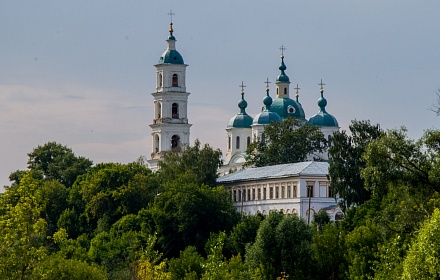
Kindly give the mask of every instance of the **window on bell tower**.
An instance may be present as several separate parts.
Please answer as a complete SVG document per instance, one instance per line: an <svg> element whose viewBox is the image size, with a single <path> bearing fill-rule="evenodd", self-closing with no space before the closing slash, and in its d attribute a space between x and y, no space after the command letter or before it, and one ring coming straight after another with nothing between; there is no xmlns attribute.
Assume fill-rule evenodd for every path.
<svg viewBox="0 0 440 280"><path fill-rule="evenodd" d="M159 74L158 81L159 79L158 84L159 82L159 87L163 87L163 78L162 74Z"/></svg>
<svg viewBox="0 0 440 280"><path fill-rule="evenodd" d="M173 74L172 79L172 87L178 87L178 76L177 74Z"/></svg>
<svg viewBox="0 0 440 280"><path fill-rule="evenodd" d="M238 135L236 138L236 149L239 149L240 147L240 138Z"/></svg>
<svg viewBox="0 0 440 280"><path fill-rule="evenodd" d="M171 139L171 148L177 148L180 144L180 137L177 135L173 135Z"/></svg>
<svg viewBox="0 0 440 280"><path fill-rule="evenodd" d="M172 118L175 119L179 119L179 105L177 103L173 103L172 106Z"/></svg>

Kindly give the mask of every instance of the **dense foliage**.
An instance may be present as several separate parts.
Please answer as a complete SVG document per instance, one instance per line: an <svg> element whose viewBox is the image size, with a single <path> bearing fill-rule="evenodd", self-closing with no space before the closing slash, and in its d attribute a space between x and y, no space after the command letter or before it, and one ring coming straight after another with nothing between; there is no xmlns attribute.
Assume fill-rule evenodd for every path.
<svg viewBox="0 0 440 280"><path fill-rule="evenodd" d="M17 171L11 174L12 183L0 197L0 276L6 279L279 279L284 275L294 279L439 279L440 233L440 130L429 130L418 140L408 139L405 129L384 131L367 121L353 121L350 127L350 134L344 131L335 134L330 152L330 176L332 185L343 200L345 220L335 223L330 221L324 210L316 214L310 226L298 216L272 212L267 215L241 216L233 209L229 193L214 184L221 152L198 142L184 151L170 153L161 164L161 171L154 173L140 163L121 164L105 163L92 166L90 160L75 156L70 148L52 142L39 147L29 154L29 170Z"/></svg>
<svg viewBox="0 0 440 280"><path fill-rule="evenodd" d="M263 137L251 143L246 150L248 157L246 164L253 165L258 167L272 165L305 161L310 155L314 155L315 159L319 160L319 154L325 151L327 146L327 142L319 127L307 123L302 124L296 119L288 118L281 122L274 122L264 127Z"/></svg>

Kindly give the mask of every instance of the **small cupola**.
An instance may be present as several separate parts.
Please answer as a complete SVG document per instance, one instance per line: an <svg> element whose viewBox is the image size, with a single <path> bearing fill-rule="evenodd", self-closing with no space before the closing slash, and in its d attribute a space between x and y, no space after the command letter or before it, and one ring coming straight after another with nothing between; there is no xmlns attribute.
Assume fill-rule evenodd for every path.
<svg viewBox="0 0 440 280"><path fill-rule="evenodd" d="M330 114L326 112L327 101L324 97L324 93L323 86L324 85L321 78L320 87L320 91L321 97L319 98L317 103L320 108L320 111L316 114L310 118L309 123L315 125L322 127L337 127L339 126L337 121L335 117Z"/></svg>

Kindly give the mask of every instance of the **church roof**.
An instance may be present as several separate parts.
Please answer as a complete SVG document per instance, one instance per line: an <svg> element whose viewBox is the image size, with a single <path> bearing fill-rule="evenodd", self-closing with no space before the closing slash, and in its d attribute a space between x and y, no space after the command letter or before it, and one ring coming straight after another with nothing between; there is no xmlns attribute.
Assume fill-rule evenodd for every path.
<svg viewBox="0 0 440 280"><path fill-rule="evenodd" d="M318 101L318 106L320 107L320 111L316 114L310 118L309 123L315 125L323 127L337 127L339 126L337 121L335 117L328 113L327 113L325 108L327 104L327 100L325 99L323 95L324 91L321 85L321 91L320 89L321 96L319 100ZM322 81L321 79L321 83L322 85Z"/></svg>
<svg viewBox="0 0 440 280"><path fill-rule="evenodd" d="M272 111L276 113L283 119L290 117L298 119L305 119L305 112L300 103L289 98L274 98L276 99L272 102L271 109Z"/></svg>
<svg viewBox="0 0 440 280"><path fill-rule="evenodd" d="M159 60L159 64L184 64L184 62L183 58L179 52L175 49L175 44L176 40L173 34L173 24L171 21L169 32L170 34L167 40L168 46L167 50L162 54Z"/></svg>
<svg viewBox="0 0 440 280"><path fill-rule="evenodd" d="M324 176L328 175L329 164L326 162L306 161L308 162L302 162L269 166L252 168L241 170L221 177L217 179L217 184L225 184L239 182L258 180L291 177L295 177L303 175L316 176Z"/></svg>
<svg viewBox="0 0 440 280"><path fill-rule="evenodd" d="M166 50L161 56L159 60L159 64L184 64L184 62L183 58L180 53L176 50Z"/></svg>
<svg viewBox="0 0 440 280"><path fill-rule="evenodd" d="M240 113L235 116L231 118L227 126L227 128L251 128L252 122L253 122L253 118L247 114L245 110L247 106L247 102L244 98L244 91L242 91L241 94L242 95L242 99L238 102L238 106L240 109ZM243 83L241 87L244 87Z"/></svg>
<svg viewBox="0 0 440 280"><path fill-rule="evenodd" d="M280 116L276 113L272 111L271 106L271 105L273 101L271 97L269 95L269 89L267 86L266 91L266 96L263 100L263 102L265 106L263 110L258 114L257 114L253 120L253 125L267 125L274 121L278 122L282 120L281 119Z"/></svg>

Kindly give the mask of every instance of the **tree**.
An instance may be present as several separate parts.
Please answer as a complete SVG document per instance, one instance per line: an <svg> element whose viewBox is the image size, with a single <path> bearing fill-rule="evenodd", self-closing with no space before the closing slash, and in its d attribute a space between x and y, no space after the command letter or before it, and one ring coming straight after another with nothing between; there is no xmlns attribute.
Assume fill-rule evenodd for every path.
<svg viewBox="0 0 440 280"><path fill-rule="evenodd" d="M412 244L403 264L403 270L402 279L440 279L440 241L438 237L440 234L440 210L435 208L433 215L424 223Z"/></svg>
<svg viewBox="0 0 440 280"><path fill-rule="evenodd" d="M264 139L258 139L249 145L246 152L248 154L247 165L264 166L298 162L305 161L311 155L317 153L321 153L325 151L327 142L318 126L307 124L300 124L298 120L288 118L281 122L274 122L264 127Z"/></svg>
<svg viewBox="0 0 440 280"><path fill-rule="evenodd" d="M46 221L41 218L41 213L45 206L38 202L42 202L40 190L42 182L33 178L30 171L21 178L20 183L15 189L7 189L5 194L0 197L0 205L4 214L0 216L0 273L4 279L24 279L28 277L32 274L38 274L39 263L46 257L47 253L44 242L46 239ZM15 196L19 197L18 201L15 205L8 203L10 196Z"/></svg>
<svg viewBox="0 0 440 280"><path fill-rule="evenodd" d="M345 243L345 232L339 223L332 224L328 223L323 226L321 231L316 233L314 237L312 246L314 254L313 253L313 258L317 266L317 270L316 279L328 279L330 280L343 279L344 274L346 267L346 263L345 256L346 252Z"/></svg>
<svg viewBox="0 0 440 280"><path fill-rule="evenodd" d="M176 180L171 183L157 196L150 208L139 212L140 219L146 221L150 221L151 232L157 232L158 236L158 242L166 258L178 257L180 251L184 250L187 246L195 246L199 253L203 254L205 244L212 232L217 232L225 230L230 231L239 219L239 215L232 205L230 194L221 187L212 188L204 185L200 186Z"/></svg>
<svg viewBox="0 0 440 280"><path fill-rule="evenodd" d="M373 140L381 137L383 132L378 125L373 125L368 121L361 121L353 120L349 126L350 136L344 129L340 132L335 132L332 137L332 145L329 149L329 175L331 182L331 186L335 193L342 199L341 206L346 209L353 205L358 205L363 203L371 197L371 192L365 189L363 180L361 177L361 171L366 165L365 161L362 156L368 144Z"/></svg>
<svg viewBox="0 0 440 280"><path fill-rule="evenodd" d="M159 168L158 175L166 181L172 181L184 174L188 174L196 185L200 185L204 184L208 186L216 186L216 180L218 176L217 171L222 164L221 158L223 153L219 149L215 150L206 144L202 147L199 140L195 140L194 146L185 147L183 151L181 149L177 148L165 153L164 160L158 163Z"/></svg>
<svg viewBox="0 0 440 280"><path fill-rule="evenodd" d="M255 242L248 248L246 255L246 260L252 267L261 269L261 279L275 279L281 272L285 272L293 279L311 279L312 252L311 248L312 234L311 228L305 222L305 221L296 215L285 216L280 212L275 211L270 213L260 225Z"/></svg>
<svg viewBox="0 0 440 280"><path fill-rule="evenodd" d="M101 230L106 230L110 229L111 225L118 220L124 215L129 214L136 214L141 209L147 206L155 198L158 186L154 176L149 169L138 164L134 163L125 164L111 163L103 163L93 167L85 174L79 177L77 181L71 189L69 196L69 201L73 208L66 209L62 216L62 226L67 229L79 227L72 227L69 223L76 223L81 220L81 216L84 216L89 227L96 229L99 225Z"/></svg>
<svg viewBox="0 0 440 280"><path fill-rule="evenodd" d="M34 171L40 172L46 180L57 180L67 187L71 187L79 175L86 173L88 169L92 166L92 161L83 157L77 157L70 148L54 142L49 142L41 146L39 146L29 153L28 168ZM23 171L15 171L10 175L10 179L15 181L15 183L19 183Z"/></svg>

